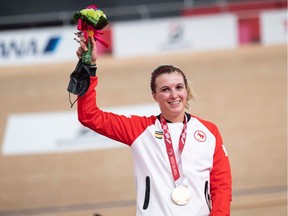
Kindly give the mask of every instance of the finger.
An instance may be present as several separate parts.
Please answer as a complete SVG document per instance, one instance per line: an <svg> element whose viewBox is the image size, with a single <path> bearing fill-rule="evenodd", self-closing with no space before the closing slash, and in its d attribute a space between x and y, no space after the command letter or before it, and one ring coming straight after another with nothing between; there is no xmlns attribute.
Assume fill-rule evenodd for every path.
<svg viewBox="0 0 288 216"><path fill-rule="evenodd" d="M81 48L85 51L87 51L88 50L87 46L85 42L81 40L79 43Z"/></svg>
<svg viewBox="0 0 288 216"><path fill-rule="evenodd" d="M95 46L96 48L96 42L94 37L91 37L91 41L93 49Z"/></svg>
<svg viewBox="0 0 288 216"><path fill-rule="evenodd" d="M97 53L97 48L96 41L94 37L91 37L91 41L93 53Z"/></svg>
<svg viewBox="0 0 288 216"><path fill-rule="evenodd" d="M77 57L79 58L83 57L82 56L83 51L81 47L79 47L76 52Z"/></svg>

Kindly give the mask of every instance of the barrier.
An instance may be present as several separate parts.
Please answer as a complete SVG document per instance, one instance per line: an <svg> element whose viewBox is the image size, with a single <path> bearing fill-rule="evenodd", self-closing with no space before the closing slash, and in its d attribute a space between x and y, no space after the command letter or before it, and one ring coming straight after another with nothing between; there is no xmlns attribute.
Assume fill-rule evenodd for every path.
<svg viewBox="0 0 288 216"><path fill-rule="evenodd" d="M275 10L275 11L287 9L287 1L281 0L271 0L273 1L267 0L269 1L248 1L246 2L222 4L204 7L192 8L184 9L182 13L183 16L189 16L204 15L213 14L228 13L226 12L232 13L236 15L238 19L238 38L239 44L245 44L259 42L264 42L261 39L261 28L260 24L261 20L258 20L261 18L260 15L261 12L267 10Z"/></svg>

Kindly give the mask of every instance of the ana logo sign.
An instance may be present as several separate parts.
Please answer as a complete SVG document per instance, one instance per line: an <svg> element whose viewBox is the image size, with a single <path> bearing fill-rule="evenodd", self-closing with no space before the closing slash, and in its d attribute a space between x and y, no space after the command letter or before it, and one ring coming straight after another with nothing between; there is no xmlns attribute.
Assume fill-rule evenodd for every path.
<svg viewBox="0 0 288 216"><path fill-rule="evenodd" d="M55 51L60 41L60 37L58 36L56 37L52 37L49 39L47 44L44 50L44 53L50 53Z"/></svg>
<svg viewBox="0 0 288 216"><path fill-rule="evenodd" d="M57 37L51 37L43 43L44 45L40 45L40 39L34 38L30 38L19 40L14 39L7 41L0 41L0 57L3 58L10 58L11 56L15 56L19 58L22 58L30 56L43 55L55 52L60 41L60 36L55 36Z"/></svg>

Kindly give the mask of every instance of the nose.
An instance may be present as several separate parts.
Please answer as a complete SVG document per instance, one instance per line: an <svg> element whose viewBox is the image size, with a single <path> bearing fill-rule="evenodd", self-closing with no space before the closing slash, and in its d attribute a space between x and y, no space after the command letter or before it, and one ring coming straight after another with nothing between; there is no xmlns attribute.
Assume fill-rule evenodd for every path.
<svg viewBox="0 0 288 216"><path fill-rule="evenodd" d="M177 93L175 89L172 89L171 92L170 96L172 99L177 98Z"/></svg>

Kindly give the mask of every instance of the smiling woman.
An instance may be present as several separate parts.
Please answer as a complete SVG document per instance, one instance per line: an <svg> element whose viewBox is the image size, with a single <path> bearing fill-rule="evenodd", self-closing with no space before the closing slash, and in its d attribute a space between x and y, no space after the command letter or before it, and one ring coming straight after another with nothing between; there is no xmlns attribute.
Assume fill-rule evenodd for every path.
<svg viewBox="0 0 288 216"><path fill-rule="evenodd" d="M161 111L160 115L142 116L133 115L128 117L104 111L97 106L96 92L95 88L99 82L96 73L97 47L93 36L91 40L92 46L91 65L87 65L90 71L90 87L84 95L78 95L78 119L85 126L105 136L125 144L131 148L134 160L134 168L136 181L137 201L136 207L137 215L162 216L182 215L187 216L196 216L200 215L207 216L230 216L230 202L232 197L230 164L221 136L216 125L185 112L188 102L193 97L185 75L180 68L169 65L163 65L155 69L152 74L150 86L154 100L158 103ZM80 45L76 53L79 59L87 49L86 39L80 36L79 41Z"/></svg>
<svg viewBox="0 0 288 216"><path fill-rule="evenodd" d="M170 65L162 65L154 70L151 76L151 81L150 86L154 100L158 103L162 114L164 118L172 122L182 122L184 118L185 108L189 108L188 101L194 98L186 77L182 70L174 66Z"/></svg>
<svg viewBox="0 0 288 216"><path fill-rule="evenodd" d="M287 45L275 46L262 46L254 44L234 50L183 53L131 58L100 57L97 61L99 81L97 88L97 99L99 107L115 112L122 110L121 106L127 107L132 105L131 113L138 114L138 109L148 114L161 112L148 108L153 100L150 88L150 74L157 65L166 62L179 66L185 73L193 90L198 94L195 102L191 103L189 113L213 120L221 130L232 167L233 185L233 201L231 207L231 216L258 215L264 216L279 215L287 215L287 129L286 125L287 107L287 70ZM73 216L101 214L103 216L135 216L135 194L132 152L127 146L118 143L119 148L114 149L81 151L62 153L6 156L2 154L0 158L1 189L0 200L1 206L0 215L28 215ZM76 113L69 107L67 99L67 76L75 66L75 62L48 64L41 67L33 65L25 66L1 67L0 72L1 107L0 126L2 142L6 133L13 125L8 124L8 119L14 114L23 120L22 116L29 114L41 115L51 111L56 112L62 111L75 119ZM37 124L37 129L31 131L34 147L44 146L45 136L35 140L36 135L45 130L46 136L50 138L51 130L46 130L46 125ZM56 115L48 121L64 127L58 133L67 132L67 128L76 127L59 118L56 122ZM199 144L210 138L199 129L191 134ZM163 130L154 132L155 139L163 141ZM32 130L28 125L34 123L31 119L24 123L26 130ZM20 145L24 148L32 143L21 140ZM12 133L12 139L19 139L21 134ZM77 136L80 134L71 132L70 136ZM104 142L94 142L101 147ZM187 144L182 153L184 157ZM157 166L145 160L151 166ZM150 196L150 205L154 202ZM269 160L266 159L269 151Z"/></svg>

